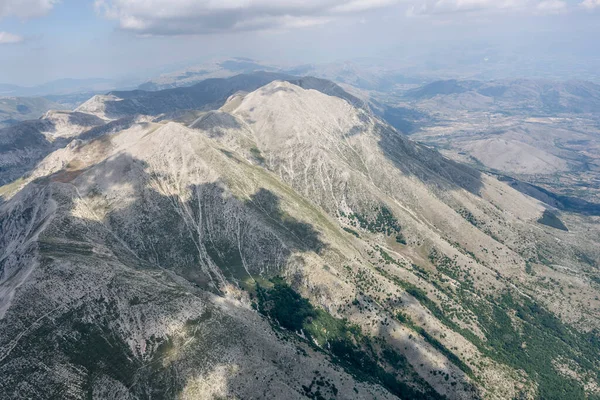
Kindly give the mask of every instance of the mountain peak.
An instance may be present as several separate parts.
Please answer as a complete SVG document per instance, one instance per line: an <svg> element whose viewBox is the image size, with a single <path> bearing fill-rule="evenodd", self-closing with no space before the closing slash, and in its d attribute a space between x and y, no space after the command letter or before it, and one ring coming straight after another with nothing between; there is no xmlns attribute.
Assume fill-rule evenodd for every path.
<svg viewBox="0 0 600 400"><path fill-rule="evenodd" d="M106 119L115 119L110 117L112 116L107 115L107 108L106 106L107 102L116 101L122 100L114 95L95 95L75 109L75 111L95 115L101 118Z"/></svg>
<svg viewBox="0 0 600 400"><path fill-rule="evenodd" d="M246 95L241 100L231 99L238 104L234 107L225 107L233 114L242 117L252 126L256 126L256 133L261 135L266 134L264 130L269 128L269 135L284 138L290 138L295 137L297 141L310 141L323 136L334 136L340 138L362 122L367 121L368 117L365 111L357 109L343 99L325 94L313 89L305 89L295 84L285 81L274 81ZM266 121L270 122L267 128Z"/></svg>

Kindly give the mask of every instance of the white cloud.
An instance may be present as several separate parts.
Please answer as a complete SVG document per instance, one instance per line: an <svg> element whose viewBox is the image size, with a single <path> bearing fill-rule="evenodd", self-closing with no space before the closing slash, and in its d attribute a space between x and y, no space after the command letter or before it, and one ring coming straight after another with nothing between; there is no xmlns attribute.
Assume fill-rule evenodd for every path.
<svg viewBox="0 0 600 400"><path fill-rule="evenodd" d="M15 16L21 18L33 18L42 16L48 13L60 0L0 0L0 18L4 17Z"/></svg>
<svg viewBox="0 0 600 400"><path fill-rule="evenodd" d="M540 2L536 7L539 12L543 14L557 14L567 10L567 6L566 2L559 0L546 0Z"/></svg>
<svg viewBox="0 0 600 400"><path fill-rule="evenodd" d="M589 9L596 9L594 8L600 7L600 0L584 0L581 4L582 7Z"/></svg>
<svg viewBox="0 0 600 400"><path fill-rule="evenodd" d="M482 14L518 12L536 15L561 13L569 9L567 0L95 0L95 6L98 14L118 22L121 29L144 35L175 35L221 33L226 32L267 30L282 28L300 28L322 24L352 15L357 17L357 22L364 18L364 13L373 10L397 6L388 13L400 13L407 9L407 16L421 16L465 14ZM600 0L580 0L588 9L600 4Z"/></svg>
<svg viewBox="0 0 600 400"><path fill-rule="evenodd" d="M0 31L0 44L12 44L19 43L24 41L24 38L21 36L7 32Z"/></svg>
<svg viewBox="0 0 600 400"><path fill-rule="evenodd" d="M238 31L262 30L277 28L296 28L322 24L341 16L389 6L396 4L401 0L232 0L94 0L97 12L110 19L117 20L121 28L143 34L167 35L212 33Z"/></svg>

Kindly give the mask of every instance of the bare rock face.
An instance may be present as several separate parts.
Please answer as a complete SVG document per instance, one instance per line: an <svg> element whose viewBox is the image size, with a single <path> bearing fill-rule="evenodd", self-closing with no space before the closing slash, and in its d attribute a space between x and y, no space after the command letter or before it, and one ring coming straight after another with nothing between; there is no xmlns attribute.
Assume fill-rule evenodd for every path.
<svg viewBox="0 0 600 400"><path fill-rule="evenodd" d="M101 119L94 115L79 112L61 111L48 111L42 118L23 122L0 130L0 185L10 183L32 169L40 160L53 151L66 145L73 138L97 126L104 125L107 121Z"/></svg>
<svg viewBox="0 0 600 400"><path fill-rule="evenodd" d="M600 323L589 264L599 261L597 227L589 224L584 232L576 233L583 223L567 215L568 232L537 224L545 207L494 178L443 158L439 153L414 143L345 97L327 95L323 91L277 80L246 93L219 88L218 93L228 93L215 110L203 110L189 125L129 116L71 135L69 145L49 151L17 186L3 192L0 217L0 398L43 398L47 397L115 399L156 398L314 398L491 399L549 397L562 378L572 383L564 393L593 393L597 364L593 332ZM94 99L77 111L80 125L94 126L96 118L116 118L103 99ZM132 93L108 101L135 103L147 95ZM577 293L559 298L548 294L564 286ZM548 275L558 288L537 284Z"/></svg>

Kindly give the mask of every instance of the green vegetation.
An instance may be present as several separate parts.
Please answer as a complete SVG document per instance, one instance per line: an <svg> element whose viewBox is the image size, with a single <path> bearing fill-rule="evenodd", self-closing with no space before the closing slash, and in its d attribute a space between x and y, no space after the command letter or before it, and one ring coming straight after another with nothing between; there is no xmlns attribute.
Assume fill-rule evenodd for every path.
<svg viewBox="0 0 600 400"><path fill-rule="evenodd" d="M377 246L376 249L380 251L379 252L382 258L386 264L397 264L396 260L392 257L386 251L381 248Z"/></svg>
<svg viewBox="0 0 600 400"><path fill-rule="evenodd" d="M404 233L401 233L397 234L395 239L397 243L404 244L402 245L407 245L407 242L403 234Z"/></svg>
<svg viewBox="0 0 600 400"><path fill-rule="evenodd" d="M352 229L345 227L343 227L343 230L353 235L358 238L360 238L360 237L359 233L355 231Z"/></svg>
<svg viewBox="0 0 600 400"><path fill-rule="evenodd" d="M457 356L445 346L421 327L415 324L410 317L403 313L400 312L396 314L396 319L400 322L410 327L422 336L425 340L439 351L450 361L462 370L466 374L472 378L475 378L473 372L469 366L467 365Z"/></svg>
<svg viewBox="0 0 600 400"><path fill-rule="evenodd" d="M598 355L600 351L598 333L583 335L564 325L558 318L535 302L526 298L516 300L511 294L506 294L499 299L489 299L494 302L487 303L465 300L471 309L475 311L486 333L487 342L473 341L488 357L517 369L522 369L537 383L539 399L589 399L580 383L559 373L554 366L554 362L563 363L567 360L572 360L585 370L598 372L599 364ZM508 315L515 312L516 321Z"/></svg>
<svg viewBox="0 0 600 400"><path fill-rule="evenodd" d="M381 205L375 210L375 217L370 217L357 213L352 213L347 215L343 212L340 212L341 215L349 218L351 224L373 233L382 233L388 236L395 234L398 235L401 231L401 226L390 210L385 205Z"/></svg>
<svg viewBox="0 0 600 400"><path fill-rule="evenodd" d="M458 326L452 321L420 290L404 282L398 282L423 305L429 309L439 320L475 344L484 355L496 361L526 372L531 380L537 384L539 399L582 399L591 398L584 390L581 383L558 372L555 363L561 364L570 360L582 369L596 374L595 379L599 378L600 362L597 356L600 352L600 340L597 332L582 334L565 325L553 314L529 298L508 293L498 297L488 296L484 299L477 296L468 275L461 271L453 260L432 250L430 254L430 261L435 264L438 270L462 283L454 292L446 290L448 295L457 297L461 305L474 314L485 335L484 341L471 332ZM535 274L529 261L526 265L526 273Z"/></svg>
<svg viewBox="0 0 600 400"><path fill-rule="evenodd" d="M435 302L431 300L423 290L412 284L401 280L397 277L392 275L380 268L376 268L377 271L387 278L391 280L399 286L405 289L407 293L414 297L422 305L428 309L438 320L454 330L459 331L460 329L457 324L453 321L439 308ZM468 336L475 336L471 333L467 333Z"/></svg>
<svg viewBox="0 0 600 400"><path fill-rule="evenodd" d="M438 271L460 283L462 289L474 290L474 280L469 271L461 268L456 261L450 258L434 249L431 249L429 255L430 262L435 265ZM472 257L476 259L473 254Z"/></svg>
<svg viewBox="0 0 600 400"><path fill-rule="evenodd" d="M532 264L528 261L526 261L525 265L525 269L526 273L533 276L536 273L533 270Z"/></svg>
<svg viewBox="0 0 600 400"><path fill-rule="evenodd" d="M451 351L447 348L440 342L421 327L413 324L409 325L417 332L430 344L439 351L451 362L459 368L466 374L470 377L474 379L475 377L470 367Z"/></svg>
<svg viewBox="0 0 600 400"><path fill-rule="evenodd" d="M326 400L325 394L330 398L334 398L337 396L338 390L335 384L328 378L320 374L319 371L315 371L315 375L309 386L303 385L302 388L304 392L304 395L310 399L321 400Z"/></svg>
<svg viewBox="0 0 600 400"><path fill-rule="evenodd" d="M476 227L478 226L478 222L474 215L468 210L463 208L462 208L458 210L458 212L463 218L474 226Z"/></svg>
<svg viewBox="0 0 600 400"><path fill-rule="evenodd" d="M261 152L257 147L251 147L250 150L250 152L255 161L261 164L262 164L266 161Z"/></svg>
<svg viewBox="0 0 600 400"><path fill-rule="evenodd" d="M517 298L508 293L498 298L489 296L485 299L478 298L472 292L462 287L455 293L447 293L459 297L462 305L476 316L478 322L486 336L484 340L458 325L428 297L424 291L409 283L404 282L380 269L377 270L402 287L425 307L440 321L476 345L485 356L519 370L524 370L537 385L540 399L592 399L584 390L580 382L565 376L556 370L555 363L574 362L582 369L596 374L595 379L600 378L600 361L597 356L600 352L600 333L596 331L586 334L575 331L562 323L556 316L528 298L521 297ZM396 316L399 321L412 327L429 342L466 373L471 374L471 370L457 357L446 349L434 338L421 328L413 324L409 317L401 313ZM514 313L515 318L509 317Z"/></svg>
<svg viewBox="0 0 600 400"><path fill-rule="evenodd" d="M335 318L323 310L313 307L308 300L304 299L291 288L281 278L273 278L273 288L268 289L257 285L258 310L280 326L290 331L297 332L303 332L309 344L316 342L319 350L328 352L336 362L358 379L379 383L391 392L403 399L440 399L445 397L438 394L423 380L411 370L407 360L388 346L380 343L374 343L369 337L364 335L358 326L350 324L347 320ZM399 381L395 373L389 372L380 364L385 361L395 369L401 368L407 372L411 372L411 379L419 383L421 390L412 385Z"/></svg>

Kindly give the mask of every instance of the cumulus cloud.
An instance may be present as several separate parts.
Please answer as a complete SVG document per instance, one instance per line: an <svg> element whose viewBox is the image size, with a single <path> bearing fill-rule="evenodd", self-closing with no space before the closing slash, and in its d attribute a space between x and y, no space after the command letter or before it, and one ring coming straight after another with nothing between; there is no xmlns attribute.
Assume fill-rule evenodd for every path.
<svg viewBox="0 0 600 400"><path fill-rule="evenodd" d="M580 4L585 8L590 9L594 9L600 7L600 0L585 0Z"/></svg>
<svg viewBox="0 0 600 400"><path fill-rule="evenodd" d="M539 12L545 14L557 14L562 12L566 10L567 6L566 2L559 0L545 0L538 3L536 7Z"/></svg>
<svg viewBox="0 0 600 400"><path fill-rule="evenodd" d="M161 35L201 34L240 31L262 30L276 28L295 28L322 24L340 16L390 6L399 2L398 0L232 0L95 0L96 11L109 19L117 20L122 29L136 32L140 34Z"/></svg>
<svg viewBox="0 0 600 400"><path fill-rule="evenodd" d="M19 43L24 41L24 38L21 36L7 32L0 31L0 45L3 44L12 44Z"/></svg>
<svg viewBox="0 0 600 400"><path fill-rule="evenodd" d="M0 0L0 18L3 17L15 16L21 18L33 18L42 16L48 13L60 0Z"/></svg>

